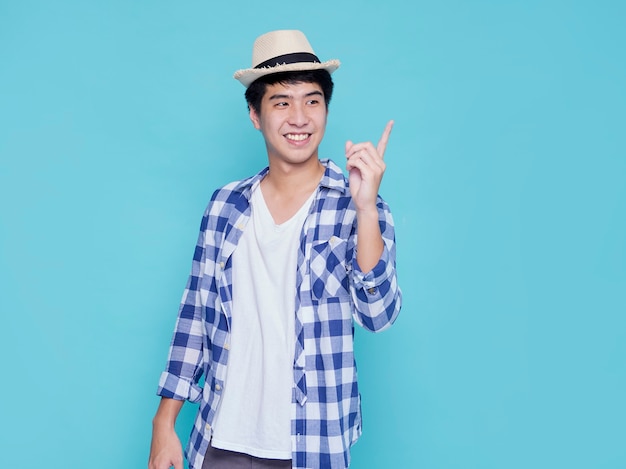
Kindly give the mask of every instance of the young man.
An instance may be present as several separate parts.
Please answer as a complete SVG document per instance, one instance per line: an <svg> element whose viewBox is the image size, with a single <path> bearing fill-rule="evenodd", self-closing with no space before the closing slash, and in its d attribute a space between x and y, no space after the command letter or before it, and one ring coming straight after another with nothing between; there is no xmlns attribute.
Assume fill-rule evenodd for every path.
<svg viewBox="0 0 626 469"><path fill-rule="evenodd" d="M245 467L348 468L351 446L361 434L361 411L353 349L353 321L371 331L381 331L392 324L400 311L401 294L396 281L394 227L388 207L377 194L385 168L383 157L392 125L389 121L378 144L346 142L348 182L334 162L318 159L318 148L325 131L333 84L330 74L340 66L338 61L319 62L305 36L300 31L274 31L261 36L254 43L252 68L238 71L234 76L245 86L251 122L264 136L269 166L253 177L229 184L215 192L204 215L189 280L184 294L170 350L167 368L161 377L158 393L162 398L154 420L149 469L183 469L181 445L173 426L184 400L201 403L186 452L190 469L212 469ZM203 388L199 384L202 374L205 380Z"/></svg>

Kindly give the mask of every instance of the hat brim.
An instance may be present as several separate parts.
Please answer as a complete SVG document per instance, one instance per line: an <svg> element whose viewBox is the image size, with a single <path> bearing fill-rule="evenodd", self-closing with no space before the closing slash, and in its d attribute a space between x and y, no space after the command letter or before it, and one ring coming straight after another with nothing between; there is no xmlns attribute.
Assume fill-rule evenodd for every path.
<svg viewBox="0 0 626 469"><path fill-rule="evenodd" d="M281 72L298 71L304 71L324 69L331 73L338 69L340 65L340 61L335 59L323 62L303 62L284 64L271 67L243 69L235 72L234 77L247 88L251 84L260 77Z"/></svg>

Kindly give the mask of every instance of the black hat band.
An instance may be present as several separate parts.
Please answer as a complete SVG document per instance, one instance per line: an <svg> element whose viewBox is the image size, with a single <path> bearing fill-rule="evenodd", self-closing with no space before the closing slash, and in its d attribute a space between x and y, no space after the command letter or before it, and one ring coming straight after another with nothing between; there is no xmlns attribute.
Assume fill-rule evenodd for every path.
<svg viewBox="0 0 626 469"><path fill-rule="evenodd" d="M320 63L319 59L316 55L309 53L301 52L303 53L292 53L278 56L265 61L255 66L254 68L258 69L277 66L285 64L308 62L315 63Z"/></svg>

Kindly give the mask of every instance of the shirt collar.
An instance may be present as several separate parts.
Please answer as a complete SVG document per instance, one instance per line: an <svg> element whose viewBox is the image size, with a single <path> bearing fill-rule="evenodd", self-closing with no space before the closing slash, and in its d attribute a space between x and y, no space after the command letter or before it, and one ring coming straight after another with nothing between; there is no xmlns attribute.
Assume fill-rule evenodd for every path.
<svg viewBox="0 0 626 469"><path fill-rule="evenodd" d="M323 176L320 182L320 186L339 191L343 194L346 190L346 182L343 174L341 170L332 160L328 159L324 159L320 162L326 167L326 169Z"/></svg>

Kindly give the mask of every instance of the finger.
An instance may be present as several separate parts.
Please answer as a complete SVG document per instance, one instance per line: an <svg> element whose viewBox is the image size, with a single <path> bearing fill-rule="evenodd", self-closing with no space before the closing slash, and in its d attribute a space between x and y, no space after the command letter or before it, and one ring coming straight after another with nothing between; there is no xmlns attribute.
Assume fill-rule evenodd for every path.
<svg viewBox="0 0 626 469"><path fill-rule="evenodd" d="M348 155L349 157L353 155L358 153L360 154L364 154L382 164L383 159L378 150L371 142L363 142L361 143L353 144Z"/></svg>
<svg viewBox="0 0 626 469"><path fill-rule="evenodd" d="M354 145L353 142L348 140L345 145L345 151L347 158L351 149Z"/></svg>
<svg viewBox="0 0 626 469"><path fill-rule="evenodd" d="M357 150L352 149L348 155L347 156L347 164L353 166L358 162L363 160L368 157L366 153L363 149Z"/></svg>
<svg viewBox="0 0 626 469"><path fill-rule="evenodd" d="M368 179L378 177L376 176L384 171L383 167L378 165L378 162L365 152L359 152L349 158L346 166L348 170L354 169L358 169L364 179ZM384 165L384 164L381 160L381 164Z"/></svg>
<svg viewBox="0 0 626 469"><path fill-rule="evenodd" d="M352 144L346 155L348 158L353 156L357 154L365 153L373 156L378 152L371 142L361 142L363 143Z"/></svg>
<svg viewBox="0 0 626 469"><path fill-rule="evenodd" d="M348 160L359 158L366 164L374 169L375 167L379 171L385 171L385 163L371 143L366 144L358 144L361 146L357 149L353 148ZM353 146L357 148L357 145Z"/></svg>
<svg viewBox="0 0 626 469"><path fill-rule="evenodd" d="M379 141L377 146L377 150L381 158L384 158L384 155L390 134L394 124L394 120L390 120L387 124Z"/></svg>
<svg viewBox="0 0 626 469"><path fill-rule="evenodd" d="M355 157L349 160L346 166L346 169L351 172L353 170L358 170L358 171L363 179L363 177L367 178L371 170L361 158Z"/></svg>
<svg viewBox="0 0 626 469"><path fill-rule="evenodd" d="M370 142L360 142L358 143L348 142L352 144L351 145L349 149L350 152L356 152L365 149L369 148L374 151L374 145Z"/></svg>

